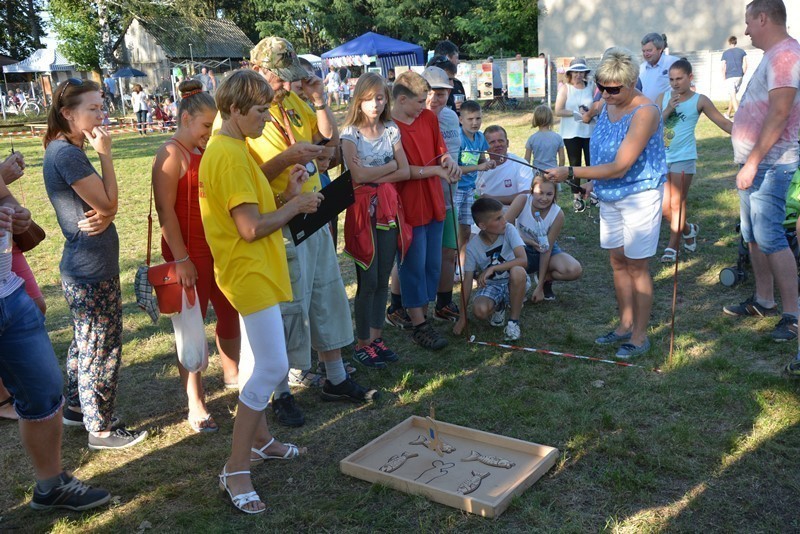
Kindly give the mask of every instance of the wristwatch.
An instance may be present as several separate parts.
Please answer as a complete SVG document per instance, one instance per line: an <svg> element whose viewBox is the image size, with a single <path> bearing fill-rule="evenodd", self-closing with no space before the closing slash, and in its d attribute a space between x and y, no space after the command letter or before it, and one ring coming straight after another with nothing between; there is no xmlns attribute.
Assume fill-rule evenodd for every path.
<svg viewBox="0 0 800 534"><path fill-rule="evenodd" d="M314 109L317 111L321 111L326 109L327 107L328 106L324 103L320 105L314 105Z"/></svg>
<svg viewBox="0 0 800 534"><path fill-rule="evenodd" d="M568 179L571 180L574 178L574 170L572 166L569 166L568 169Z"/></svg>

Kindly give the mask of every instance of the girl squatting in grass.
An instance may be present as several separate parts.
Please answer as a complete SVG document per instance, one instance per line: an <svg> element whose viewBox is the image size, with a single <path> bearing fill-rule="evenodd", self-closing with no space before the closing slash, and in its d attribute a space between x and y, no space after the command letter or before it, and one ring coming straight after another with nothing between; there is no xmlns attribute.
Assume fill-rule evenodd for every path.
<svg viewBox="0 0 800 534"><path fill-rule="evenodd" d="M533 304L543 300L554 301L556 297L552 290L552 281L574 281L582 276L582 266L575 258L561 250L557 241L564 224L565 218L563 211L556 202L557 198L556 185L538 174L534 179L530 194L517 196L505 214L506 220L517 228L524 243L528 263L526 271L539 279L530 299ZM538 211L547 231L548 244L546 249L536 240L536 228L535 215Z"/></svg>
<svg viewBox="0 0 800 534"><path fill-rule="evenodd" d="M356 202L347 209L345 224L345 251L356 263L357 289L354 303L357 343L354 356L357 361L371 368L385 368L387 362L398 361L398 356L386 346L382 338L382 329L388 294L388 284L398 247L404 256L410 243L411 229L405 222L398 193L392 183L410 179L409 165L402 145L399 128L391 119L390 97L388 87L382 77L374 73L366 73L359 78L345 120L341 136L344 159L350 170L355 187Z"/></svg>
<svg viewBox="0 0 800 534"><path fill-rule="evenodd" d="M668 171L668 178L665 188L662 206L663 216L670 224L670 235L669 242L661 258L661 262L670 263L675 261L682 236L684 240L684 248L691 253L696 250L699 225L687 223L687 214L686 201L693 177L696 172L697 151L696 146L695 130L700 114L703 113L722 130L730 135L733 123L724 117L716 108L709 98L694 91L691 85L693 78L691 64L685 59L680 59L670 66L669 75L671 89L658 96L656 102L661 110L664 124L664 141Z"/></svg>

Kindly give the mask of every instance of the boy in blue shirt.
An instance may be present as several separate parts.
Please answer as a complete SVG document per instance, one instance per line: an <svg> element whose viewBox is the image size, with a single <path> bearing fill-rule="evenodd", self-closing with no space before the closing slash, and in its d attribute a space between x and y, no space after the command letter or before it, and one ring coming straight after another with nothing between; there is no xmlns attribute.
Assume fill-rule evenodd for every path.
<svg viewBox="0 0 800 534"><path fill-rule="evenodd" d="M482 122L482 110L479 103L470 100L463 103L460 110L461 136L461 147L459 159L459 163L462 173L454 198L454 202L459 224L458 247L462 265L464 261L464 247L470 238L473 221L471 209L475 199L475 190L478 171L485 171L495 167L495 162L486 158L485 153L490 149L481 130Z"/></svg>

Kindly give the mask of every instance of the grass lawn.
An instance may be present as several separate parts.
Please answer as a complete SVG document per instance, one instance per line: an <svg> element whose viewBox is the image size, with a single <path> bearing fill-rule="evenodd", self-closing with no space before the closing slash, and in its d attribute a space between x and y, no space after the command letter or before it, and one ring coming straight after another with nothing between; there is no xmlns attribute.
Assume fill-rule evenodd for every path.
<svg viewBox="0 0 800 534"><path fill-rule="evenodd" d="M800 383L781 376L781 368L796 352L795 344L776 344L767 337L776 319L738 320L722 315L722 305L743 300L753 291L752 277L741 287L727 288L718 283L719 270L736 262L738 206L730 141L704 118L698 127L699 166L689 201L689 219L701 226L698 250L680 263L674 357L668 361L674 267L651 261L656 297L649 335L654 349L634 362L661 372L483 347L450 336L450 346L437 354L418 349L402 331L386 330L385 337L403 359L385 371L357 370L356 380L382 388L383 400L372 406L322 403L313 389L295 391L308 422L298 430L272 426L279 439L307 446L310 454L298 461L269 463L253 469L254 485L268 506L268 513L250 517L235 511L218 490L216 478L229 452L237 393L224 389L218 359L213 355L205 380L210 408L221 428L218 434L196 435L186 425L186 400L179 383L169 318L155 325L134 305L133 275L144 259L151 159L166 135L115 135L114 153L121 198L118 218L124 303L124 356L117 411L130 428L148 428L152 434L143 445L123 452L89 452L83 429L65 428L63 444L65 465L83 479L114 492L114 505L92 513L38 513L29 509L33 476L14 423L0 422L0 531L108 532L179 531L451 532L612 531L800 531L797 501L800 493ZM337 462L410 415L426 415L433 404L439 420L556 447L562 452L557 465L496 520L488 520L342 475ZM597 210L573 215L567 189L558 201L568 214L560 245L582 262L586 274L576 283L554 285L558 300L523 308L521 345L600 357L613 355L610 349L594 345L593 338L615 326L616 306L607 254L599 248ZM48 303L47 324L56 353L63 363L72 328L60 287L58 265L63 241L42 184L40 142L20 139L14 145L27 156L28 176L12 189L48 232L48 239L28 256ZM508 127L513 152L523 155L531 113L488 113L483 126L498 123ZM471 330L479 340L502 341L502 330L472 323ZM341 254L340 264L350 298L355 294L354 265ZM667 242L664 227L659 254Z"/></svg>

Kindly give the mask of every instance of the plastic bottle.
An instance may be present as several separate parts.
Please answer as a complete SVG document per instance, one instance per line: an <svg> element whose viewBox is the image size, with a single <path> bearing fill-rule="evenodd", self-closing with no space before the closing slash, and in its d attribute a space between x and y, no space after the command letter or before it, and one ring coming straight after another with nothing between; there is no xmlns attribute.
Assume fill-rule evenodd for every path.
<svg viewBox="0 0 800 534"><path fill-rule="evenodd" d="M534 213L535 226L536 238L540 248L541 252L546 252L549 248L549 241L545 224L539 212L538 211Z"/></svg>

